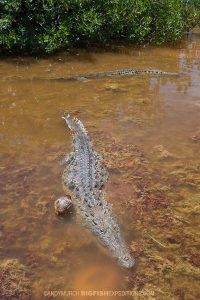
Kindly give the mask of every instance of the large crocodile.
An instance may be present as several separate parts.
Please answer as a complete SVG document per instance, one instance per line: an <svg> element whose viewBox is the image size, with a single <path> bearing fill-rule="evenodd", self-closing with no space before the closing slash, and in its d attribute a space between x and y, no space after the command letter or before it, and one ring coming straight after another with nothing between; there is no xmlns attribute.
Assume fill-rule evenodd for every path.
<svg viewBox="0 0 200 300"><path fill-rule="evenodd" d="M73 136L73 140L74 152L70 153L65 159L66 167L63 173L63 177L62 177L64 189L69 193L70 192L74 206L84 225L96 236L97 236L100 242L109 249L111 254L118 260L119 264L125 267L130 268L134 265L134 261L122 236L120 230L118 223L110 207L106 201L102 189L107 179L107 173L102 164L102 157L94 150L86 130L80 120L73 118L68 114L65 114L63 118L72 132ZM62 205L62 200L59 205Z"/></svg>
<svg viewBox="0 0 200 300"><path fill-rule="evenodd" d="M72 76L62 77L52 78L49 80L56 81L73 81L77 80L94 79L102 78L107 77L121 75L119 76L132 75L144 74L159 75L163 75L174 76L180 75L179 73L167 72L159 70L153 70L131 69L124 69L120 70L115 70L102 72L92 73L88 73Z"/></svg>

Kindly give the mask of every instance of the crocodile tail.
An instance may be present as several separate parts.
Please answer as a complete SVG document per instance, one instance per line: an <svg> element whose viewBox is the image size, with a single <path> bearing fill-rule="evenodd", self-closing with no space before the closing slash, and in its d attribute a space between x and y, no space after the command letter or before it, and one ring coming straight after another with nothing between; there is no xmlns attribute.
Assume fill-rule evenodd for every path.
<svg viewBox="0 0 200 300"><path fill-rule="evenodd" d="M81 133L87 135L87 131L82 123L79 119L71 117L70 114L68 114L64 113L63 117L62 117L66 122L68 126L70 129L71 130L75 133Z"/></svg>

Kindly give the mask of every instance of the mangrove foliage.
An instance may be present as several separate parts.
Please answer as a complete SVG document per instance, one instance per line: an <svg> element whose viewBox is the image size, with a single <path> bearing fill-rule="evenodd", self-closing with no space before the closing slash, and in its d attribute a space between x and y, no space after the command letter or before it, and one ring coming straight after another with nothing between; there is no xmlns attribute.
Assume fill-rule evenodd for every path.
<svg viewBox="0 0 200 300"><path fill-rule="evenodd" d="M70 48L78 44L93 43L105 43L115 40L130 41L136 43L151 43L158 44L175 42L181 38L183 34L195 26L200 23L200 7L199 0L106 0L100 1L88 0L0 0L0 48L14 52L43 52L50 53L62 48Z"/></svg>

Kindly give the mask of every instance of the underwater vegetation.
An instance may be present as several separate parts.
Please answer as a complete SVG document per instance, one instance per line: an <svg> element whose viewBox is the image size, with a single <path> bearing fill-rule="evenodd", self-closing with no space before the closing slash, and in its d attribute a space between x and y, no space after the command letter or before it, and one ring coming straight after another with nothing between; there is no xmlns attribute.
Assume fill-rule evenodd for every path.
<svg viewBox="0 0 200 300"><path fill-rule="evenodd" d="M128 285L135 293L135 297L139 299L198 299L200 296L199 286L200 280L200 254L199 250L200 240L200 236L196 229L199 225L200 211L200 162L197 157L196 161L185 162L184 158L178 157L170 152L161 145L156 145L151 152L146 155L135 145L128 145L120 144L118 140L108 135L103 137L99 143L101 151L105 150L104 152L105 162L109 169L111 174L111 181L114 188L110 185L109 190L112 190L112 195L108 190L108 196L119 214L126 206L128 215L121 214L122 223L128 220L129 224L126 230L135 231L135 240L130 241L130 246L138 265L135 272L131 274L128 280Z"/></svg>
<svg viewBox="0 0 200 300"><path fill-rule="evenodd" d="M30 282L27 276L27 269L24 265L20 263L18 259L3 259L5 260L0 260L0 299L30 299L31 292L30 283Z"/></svg>

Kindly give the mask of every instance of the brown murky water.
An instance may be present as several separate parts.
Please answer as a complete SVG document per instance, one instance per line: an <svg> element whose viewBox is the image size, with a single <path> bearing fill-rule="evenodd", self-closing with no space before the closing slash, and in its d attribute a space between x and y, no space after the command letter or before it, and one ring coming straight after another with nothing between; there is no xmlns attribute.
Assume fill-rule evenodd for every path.
<svg viewBox="0 0 200 300"><path fill-rule="evenodd" d="M166 47L154 47L138 48L118 46L102 51L96 49L88 51L78 50L72 55L65 53L46 59L22 58L0 58L1 150L0 247L0 262L4 259L16 259L27 268L26 276L31 289L31 299L91 299L91 297L50 295L47 291L111 291L133 291L135 299L200 299L200 238L199 233L200 215L200 37L199 32L188 36L181 44L174 48ZM60 117L65 110L81 119L87 128L98 151L104 154L106 163L110 174L110 180L106 188L107 197L119 219L126 239L137 261L136 267L132 270L122 270L98 244L95 238L77 222L74 214L65 219L55 216L53 206L55 199L63 194L61 182L62 167L59 162L63 155L70 150L71 142L70 134ZM146 76L118 77L72 82L53 82L41 80L25 80L35 77L49 78L124 68L159 69L167 71L185 73L183 77L158 77ZM96 296L93 299L116 299L116 297ZM0 279L0 284L4 284L4 279ZM123 297L132 300L131 296Z"/></svg>

